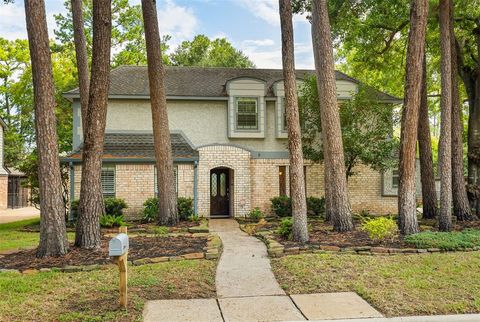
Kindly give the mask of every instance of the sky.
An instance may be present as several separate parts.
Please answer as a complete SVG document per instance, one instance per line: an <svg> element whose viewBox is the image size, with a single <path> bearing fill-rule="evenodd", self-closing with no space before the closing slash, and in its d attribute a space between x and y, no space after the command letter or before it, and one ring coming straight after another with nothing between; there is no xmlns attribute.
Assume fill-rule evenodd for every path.
<svg viewBox="0 0 480 322"><path fill-rule="evenodd" d="M236 48L241 50L253 61L257 68L281 68L281 42L280 25L278 9L278 0L157 0L159 25L161 34L171 34L170 49L174 47L184 40L191 40L196 34L204 34L211 38L226 37ZM18 0L13 4L5 5L0 3L0 36L9 39L26 38L25 18L23 5L23 1ZM295 15L294 20L294 29L296 64L297 69L313 69L314 65L311 41L310 25L304 16ZM55 22L52 15L67 12L63 4L65 0L46 0L47 20L50 38L54 37ZM131 4L139 4L141 0L129 0Z"/></svg>

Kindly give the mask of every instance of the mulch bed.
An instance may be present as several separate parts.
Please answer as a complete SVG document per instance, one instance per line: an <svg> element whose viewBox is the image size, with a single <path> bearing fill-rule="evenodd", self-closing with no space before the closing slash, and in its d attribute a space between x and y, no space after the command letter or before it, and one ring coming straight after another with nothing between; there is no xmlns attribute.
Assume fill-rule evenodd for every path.
<svg viewBox="0 0 480 322"><path fill-rule="evenodd" d="M108 246L109 238L103 238L101 249L97 251L88 250L77 248L72 245L68 254L62 257L36 258L36 249L20 251L0 258L0 268L23 270L29 268L33 269L72 266L78 266L113 263L112 259L108 257ZM139 236L129 239L130 247L128 257L129 261L148 257L152 258L166 256L178 256L189 253L203 252L203 250L207 245L207 238L182 236L174 237L150 237Z"/></svg>
<svg viewBox="0 0 480 322"><path fill-rule="evenodd" d="M333 231L331 224L318 220L308 221L312 228L308 230L310 239L309 244L316 245L324 245L337 246L343 248L348 247L369 246L374 247L397 248L411 248L413 245L406 244L401 236L397 236L393 240L379 241L372 241L366 232L360 230L360 222L355 222L355 230L341 233ZM474 221L472 222L457 222L454 226L453 230L460 231L467 228L471 228L480 229L480 221ZM301 244L299 243L287 240L275 233L275 239L287 248L299 246ZM437 229L434 225L435 221L433 220L420 221L421 228L428 228L429 230L436 231ZM269 222L268 227L264 226L269 230L275 230L278 225L278 222Z"/></svg>

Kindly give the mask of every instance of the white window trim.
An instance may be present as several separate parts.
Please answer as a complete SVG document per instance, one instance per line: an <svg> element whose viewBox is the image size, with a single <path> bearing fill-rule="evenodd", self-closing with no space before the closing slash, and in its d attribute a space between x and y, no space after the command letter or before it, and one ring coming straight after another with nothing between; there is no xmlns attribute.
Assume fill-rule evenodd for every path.
<svg viewBox="0 0 480 322"><path fill-rule="evenodd" d="M115 198L116 196L116 169L115 165L102 165L101 181L102 183L102 195L103 193L104 198ZM113 173L113 188L114 189L106 191L104 181L104 176L103 172L106 171L112 171Z"/></svg>
<svg viewBox="0 0 480 322"><path fill-rule="evenodd" d="M235 116L234 123L235 127L235 131L242 132L259 132L260 130L260 119L259 98L256 96L236 96L234 99L234 104L235 104L234 108ZM239 127L238 122L238 104L240 100L250 101L254 101L255 103L256 124L256 128L245 128Z"/></svg>

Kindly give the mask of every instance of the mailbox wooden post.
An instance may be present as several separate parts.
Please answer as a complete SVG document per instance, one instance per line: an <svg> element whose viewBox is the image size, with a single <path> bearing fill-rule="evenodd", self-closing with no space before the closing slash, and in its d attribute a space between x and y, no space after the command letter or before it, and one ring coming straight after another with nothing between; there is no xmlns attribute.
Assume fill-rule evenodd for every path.
<svg viewBox="0 0 480 322"><path fill-rule="evenodd" d="M123 308L127 308L127 273L128 251L129 245L127 233L127 227L119 227L119 234L110 241L109 250L110 256L114 257L117 264L119 268L120 278L119 286L120 296L120 306Z"/></svg>

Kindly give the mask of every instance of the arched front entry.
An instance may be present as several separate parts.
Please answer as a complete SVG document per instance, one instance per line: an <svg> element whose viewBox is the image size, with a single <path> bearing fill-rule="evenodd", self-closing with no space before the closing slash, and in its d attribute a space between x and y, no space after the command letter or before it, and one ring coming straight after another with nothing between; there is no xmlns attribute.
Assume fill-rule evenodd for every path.
<svg viewBox="0 0 480 322"><path fill-rule="evenodd" d="M233 197L233 187L232 183L233 179L233 170L229 168L225 167L218 167L210 170L210 216L213 218L226 218L231 216L231 208Z"/></svg>

